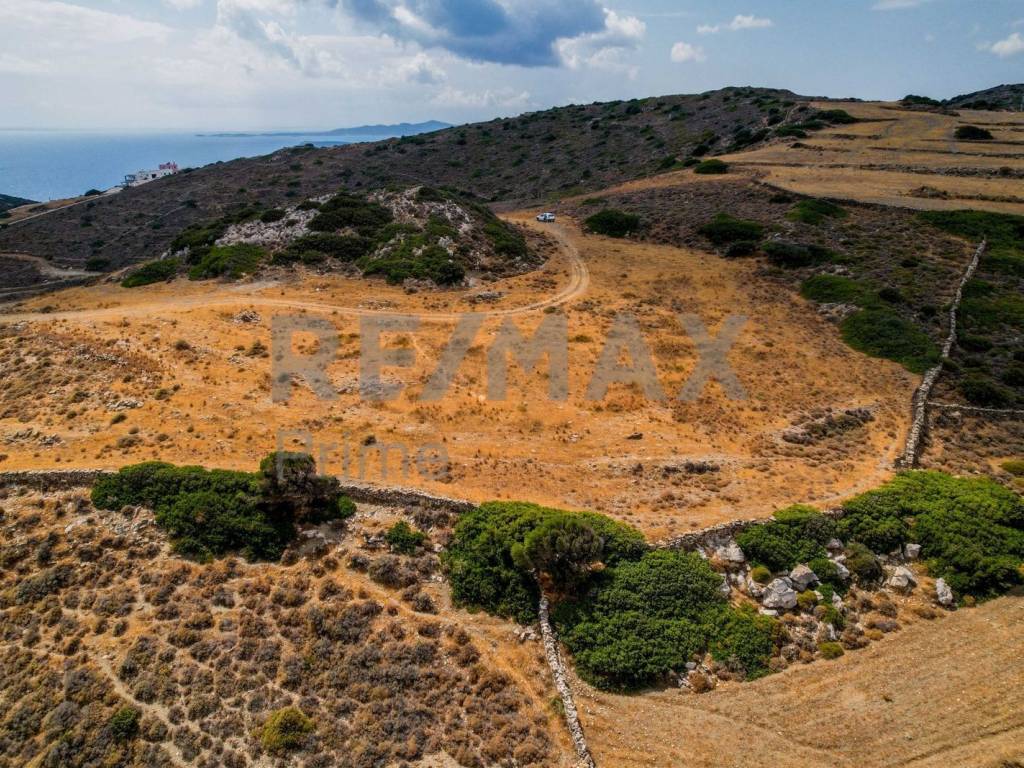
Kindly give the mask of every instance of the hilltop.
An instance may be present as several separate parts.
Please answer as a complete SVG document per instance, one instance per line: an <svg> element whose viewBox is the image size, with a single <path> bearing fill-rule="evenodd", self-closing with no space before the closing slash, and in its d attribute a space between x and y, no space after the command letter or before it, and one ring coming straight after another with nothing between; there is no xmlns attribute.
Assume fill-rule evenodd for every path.
<svg viewBox="0 0 1024 768"><path fill-rule="evenodd" d="M263 132L220 132L202 135L220 137L281 136L294 136L298 137L315 135L332 136L373 137L388 138L427 133L452 127L450 123L434 120L418 123L376 124L342 128L320 131L285 131Z"/></svg>
<svg viewBox="0 0 1024 768"><path fill-rule="evenodd" d="M954 97L946 100L944 104L952 108L998 111L1020 111L1024 102L1024 84L1004 84L995 87Z"/></svg>
<svg viewBox="0 0 1024 768"><path fill-rule="evenodd" d="M34 203L35 201L23 198L8 195L0 194L0 215L11 209Z"/></svg>
<svg viewBox="0 0 1024 768"><path fill-rule="evenodd" d="M818 114L805 98L781 89L729 88L709 93L568 106L380 142L318 149L307 144L265 156L209 165L16 226L0 232L0 251L24 252L79 267L91 260L111 270L158 257L184 228L252 207L273 208L332 193L342 187L351 191L415 184L452 188L478 200L506 209L539 203L651 175L725 151L738 151L785 135Z"/></svg>

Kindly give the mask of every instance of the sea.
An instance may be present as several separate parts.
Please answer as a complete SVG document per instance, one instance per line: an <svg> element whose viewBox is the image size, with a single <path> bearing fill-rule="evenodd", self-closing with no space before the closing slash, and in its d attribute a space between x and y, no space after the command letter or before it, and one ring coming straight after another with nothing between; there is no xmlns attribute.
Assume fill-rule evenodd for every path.
<svg viewBox="0 0 1024 768"><path fill-rule="evenodd" d="M176 162L180 168L197 167L215 162L268 154L285 147L309 143L326 146L377 140L382 136L327 136L320 134L259 135L227 136L188 134L112 134L45 131L0 130L0 193L42 202L79 195L91 189L105 190L122 182L125 175L139 170L156 168L160 163Z"/></svg>

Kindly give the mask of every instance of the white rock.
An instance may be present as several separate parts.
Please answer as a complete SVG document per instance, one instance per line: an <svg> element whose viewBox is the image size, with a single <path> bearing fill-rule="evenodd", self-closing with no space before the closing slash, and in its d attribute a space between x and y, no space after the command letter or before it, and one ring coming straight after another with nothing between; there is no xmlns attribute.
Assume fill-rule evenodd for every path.
<svg viewBox="0 0 1024 768"><path fill-rule="evenodd" d="M817 576L807 565L801 564L795 567L789 574L789 578L792 584L793 588L799 591L803 591L820 582Z"/></svg>
<svg viewBox="0 0 1024 768"><path fill-rule="evenodd" d="M850 572L848 568L841 562L837 560L832 561L836 568L837 574L840 579L844 581L849 580L850 576Z"/></svg>
<svg viewBox="0 0 1024 768"><path fill-rule="evenodd" d="M915 560L919 558L921 550L921 544L907 543L904 548L904 556L909 560Z"/></svg>
<svg viewBox="0 0 1024 768"><path fill-rule="evenodd" d="M953 592L946 582L942 577L936 580L935 586L938 603L945 607L951 607L955 602L955 598Z"/></svg>
<svg viewBox="0 0 1024 768"><path fill-rule="evenodd" d="M887 583L890 588L902 591L910 591L917 583L911 571L904 566L897 566L894 570Z"/></svg>
<svg viewBox="0 0 1024 768"><path fill-rule="evenodd" d="M727 577L723 577L719 589L720 594L727 599L731 596L731 586Z"/></svg>
<svg viewBox="0 0 1024 768"><path fill-rule="evenodd" d="M844 548L843 544L840 540L836 538L832 538L825 544L826 548L830 551L837 552L841 552Z"/></svg>
<svg viewBox="0 0 1024 768"><path fill-rule="evenodd" d="M777 617L779 615L779 611L762 607L758 611L760 615L773 617Z"/></svg>
<svg viewBox="0 0 1024 768"><path fill-rule="evenodd" d="M797 605L797 594L789 584L784 579L775 579L766 587L764 596L762 602L765 608L781 610L789 610L793 608Z"/></svg>
<svg viewBox="0 0 1024 768"><path fill-rule="evenodd" d="M764 594L765 590L764 585L758 583L752 578L748 574L746 578L745 585L746 592L753 598L758 599Z"/></svg>
<svg viewBox="0 0 1024 768"><path fill-rule="evenodd" d="M731 541L727 544L716 548L716 555L726 562L740 564L746 561L745 556L741 549L735 541Z"/></svg>
<svg viewBox="0 0 1024 768"><path fill-rule="evenodd" d="M844 606L842 599L837 593L833 593L831 598L832 606L838 610L842 610Z"/></svg>

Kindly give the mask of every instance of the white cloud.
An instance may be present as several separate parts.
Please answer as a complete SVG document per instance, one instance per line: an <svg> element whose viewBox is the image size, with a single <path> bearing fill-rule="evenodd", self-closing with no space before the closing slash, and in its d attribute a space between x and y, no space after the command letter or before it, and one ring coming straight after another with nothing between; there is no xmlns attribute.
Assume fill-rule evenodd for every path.
<svg viewBox="0 0 1024 768"><path fill-rule="evenodd" d="M741 14L737 14L730 22L722 24L717 24L713 25L705 24L699 25L696 30L698 34L705 35L716 34L724 30L737 31L751 29L760 29L773 27L774 23L771 19L767 18L758 17L752 14L748 15Z"/></svg>
<svg viewBox="0 0 1024 768"><path fill-rule="evenodd" d="M52 71L52 66L49 61L36 58L27 58L5 52L0 54L0 73L17 74L40 74Z"/></svg>
<svg viewBox="0 0 1024 768"><path fill-rule="evenodd" d="M646 32L646 24L634 16L621 16L614 11L605 8L604 29L598 32L588 33L556 41L555 46L562 64L572 69L578 69L584 66L611 71L622 71L635 78L638 69L624 61L625 54L638 47Z"/></svg>
<svg viewBox="0 0 1024 768"><path fill-rule="evenodd" d="M475 92L468 92L456 88L446 87L432 99L432 103L443 106L466 108L491 108L495 107L521 109L529 106L531 97L529 91L517 91L511 88L505 88Z"/></svg>
<svg viewBox="0 0 1024 768"><path fill-rule="evenodd" d="M385 70L381 78L385 83L389 80L398 82L415 83L423 85L429 85L442 83L448 78L444 69L440 66L427 54L420 52L409 58L401 61L389 70Z"/></svg>
<svg viewBox="0 0 1024 768"><path fill-rule="evenodd" d="M695 46L685 42L676 42L673 46L670 52L670 61L677 63L693 62L700 63L706 61L706 55L703 49L699 46Z"/></svg>
<svg viewBox="0 0 1024 768"><path fill-rule="evenodd" d="M1024 52L1024 39L1019 32L1014 32L1005 39L992 44L988 49L993 53L1003 58L1015 55Z"/></svg>
<svg viewBox="0 0 1024 768"><path fill-rule="evenodd" d="M177 10L181 10L181 11L193 9L199 6L203 3L203 0L162 0L166 5Z"/></svg>
<svg viewBox="0 0 1024 768"><path fill-rule="evenodd" d="M140 20L130 16L106 12L67 3L48 0L21 0L17 2L0 2L0 30L20 28L38 36L37 42L47 45L58 39L76 48L93 47L98 44L119 44L139 40L148 40L160 42L166 39L171 30L162 24Z"/></svg>

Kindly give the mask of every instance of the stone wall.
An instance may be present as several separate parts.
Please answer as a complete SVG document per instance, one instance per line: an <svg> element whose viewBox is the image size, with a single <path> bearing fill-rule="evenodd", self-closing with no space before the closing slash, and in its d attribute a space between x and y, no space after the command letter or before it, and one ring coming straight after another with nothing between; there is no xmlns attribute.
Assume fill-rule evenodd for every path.
<svg viewBox="0 0 1024 768"><path fill-rule="evenodd" d="M551 669L559 695L563 704L565 720L578 757L577 768L596 768L595 762L589 750L574 701L567 674L558 645L558 639L550 623L547 597L541 596L538 612L546 658Z"/></svg>
<svg viewBox="0 0 1024 768"><path fill-rule="evenodd" d="M911 468L916 465L921 442L927 423L927 410L932 390L942 371L944 363L949 358L957 337L957 314L962 300L964 288L973 275L987 246L987 241L983 240L978 246L970 263L962 276L949 311L949 331L940 353L940 362L926 373L920 385L915 392L912 403L912 420L904 450L897 463L900 467Z"/></svg>
<svg viewBox="0 0 1024 768"><path fill-rule="evenodd" d="M712 550L727 543L744 530L756 525L762 525L772 521L772 517L754 519L736 520L685 533L656 543L654 547L658 549L671 549L688 551L705 550ZM840 507L821 512L824 516L836 519L841 518L844 512Z"/></svg>

